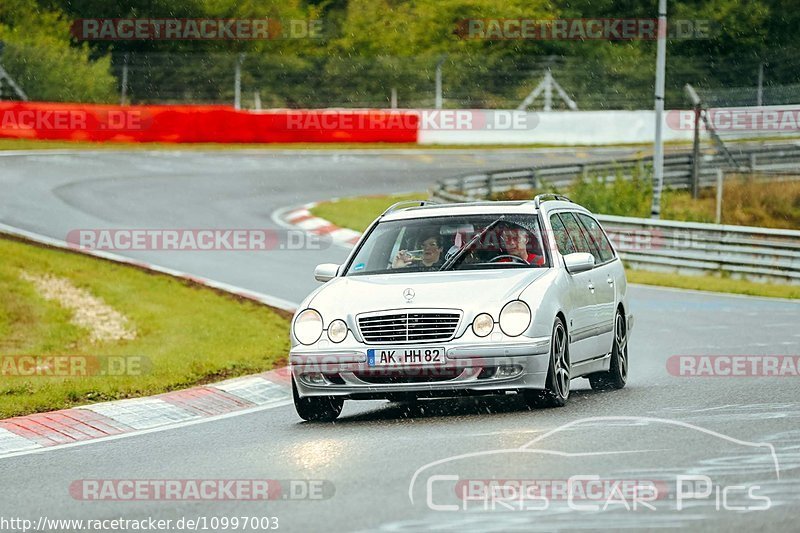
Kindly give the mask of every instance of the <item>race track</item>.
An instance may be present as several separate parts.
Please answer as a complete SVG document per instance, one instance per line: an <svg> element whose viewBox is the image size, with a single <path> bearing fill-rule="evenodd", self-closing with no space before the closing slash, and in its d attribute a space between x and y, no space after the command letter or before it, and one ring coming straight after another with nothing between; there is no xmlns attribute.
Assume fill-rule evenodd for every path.
<svg viewBox="0 0 800 533"><path fill-rule="evenodd" d="M800 378L689 378L670 375L666 359L676 355L800 355L799 303L637 287L630 288L636 323L630 343L631 372L627 389L611 393L593 393L585 380L572 381L574 391L567 408L529 411L514 397L429 401L418 408L384 402L348 402L337 424L303 424L290 405L168 430L0 460L2 514L35 518L170 518L206 516L278 516L285 531L508 531L690 527L696 530L796 530L796 507L800 499ZM271 216L278 209L337 196L427 189L436 178L473 170L574 160L575 150L489 152L437 151L359 152L101 152L0 155L0 222L63 240L70 230L84 228L278 228ZM652 480L674 485L665 497L633 510L618 504L605 509L577 509L558 496L536 509L516 510L506 506L446 510L435 505L455 504L447 481L432 475L458 476L460 480L511 479L565 480L576 475L622 480ZM297 302L316 286L311 274L316 263L342 261L348 251L332 245L323 250L275 250L267 252L139 252L126 255ZM69 485L79 479L149 479L228 479L325 480L329 490L321 500L261 502L225 501L194 503L163 501L86 502L72 498ZM714 484L708 498L687 501L678 511L674 483L677 475L708 476ZM739 486L754 488L761 500L743 498ZM747 512L732 508L761 505L768 498L769 508ZM609 150L577 154L580 158L608 157Z"/></svg>

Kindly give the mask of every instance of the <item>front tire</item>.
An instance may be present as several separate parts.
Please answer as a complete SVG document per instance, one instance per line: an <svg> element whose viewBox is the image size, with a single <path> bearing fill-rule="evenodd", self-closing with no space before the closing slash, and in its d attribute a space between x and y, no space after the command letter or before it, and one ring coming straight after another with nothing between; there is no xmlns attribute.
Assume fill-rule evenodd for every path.
<svg viewBox="0 0 800 533"><path fill-rule="evenodd" d="M621 389L626 385L628 372L628 351L627 342L628 338L627 327L623 313L618 310L615 318L614 331L614 338L609 370L605 372L601 372L589 375L589 379L592 390L614 390Z"/></svg>
<svg viewBox="0 0 800 533"><path fill-rule="evenodd" d="M550 360L544 390L523 390L524 399L529 407L563 407L568 400L570 389L570 377L569 344L565 326L561 319L557 318L553 327L551 339Z"/></svg>
<svg viewBox="0 0 800 533"><path fill-rule="evenodd" d="M340 414L343 408L344 400L340 398L323 396L315 397L300 397L293 377L292 380L292 386L294 405L297 413L303 420L310 421L317 421L330 422L335 420Z"/></svg>

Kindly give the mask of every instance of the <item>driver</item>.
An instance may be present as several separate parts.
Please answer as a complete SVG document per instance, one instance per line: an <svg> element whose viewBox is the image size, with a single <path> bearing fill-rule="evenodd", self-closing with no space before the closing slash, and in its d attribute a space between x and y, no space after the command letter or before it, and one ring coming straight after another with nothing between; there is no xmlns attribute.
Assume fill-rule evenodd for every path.
<svg viewBox="0 0 800 533"><path fill-rule="evenodd" d="M525 263L540 266L544 264L544 257L528 251L528 245L531 240L531 236L528 231L520 227L505 227L500 234L500 241L505 251L505 255L514 256L524 261ZM497 262L510 262L514 261L512 258L506 257L497 260Z"/></svg>
<svg viewBox="0 0 800 533"><path fill-rule="evenodd" d="M443 262L442 253L443 249L442 238L438 233L427 233L422 236L421 245L423 252L421 259L414 259L407 250L400 250L392 262L392 269L407 267L416 267L423 270L438 270L441 266Z"/></svg>

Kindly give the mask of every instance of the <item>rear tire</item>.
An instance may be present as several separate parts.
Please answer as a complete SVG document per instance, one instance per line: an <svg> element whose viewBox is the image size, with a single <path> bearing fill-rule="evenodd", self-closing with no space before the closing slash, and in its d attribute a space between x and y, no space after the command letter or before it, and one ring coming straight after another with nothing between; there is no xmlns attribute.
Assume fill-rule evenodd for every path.
<svg viewBox="0 0 800 533"><path fill-rule="evenodd" d="M321 421L330 422L335 420L340 414L343 408L344 400L340 398L324 396L299 397L294 378L292 378L292 386L294 405L297 413L303 420L310 421Z"/></svg>
<svg viewBox="0 0 800 533"><path fill-rule="evenodd" d="M558 317L554 324L551 338L550 359L544 390L524 390L523 395L527 405L531 407L564 407L569 397L570 378L569 345L567 333L563 321Z"/></svg>
<svg viewBox="0 0 800 533"><path fill-rule="evenodd" d="M626 384L627 380L628 368L627 325L623 313L618 310L615 318L614 331L614 338L610 362L610 367L608 371L591 374L588 377L592 390L613 390L622 389Z"/></svg>

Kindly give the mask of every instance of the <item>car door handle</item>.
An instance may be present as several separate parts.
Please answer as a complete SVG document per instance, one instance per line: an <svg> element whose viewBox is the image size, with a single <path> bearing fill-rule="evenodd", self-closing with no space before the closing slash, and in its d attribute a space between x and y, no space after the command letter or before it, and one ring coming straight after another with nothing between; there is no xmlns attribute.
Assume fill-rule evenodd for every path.
<svg viewBox="0 0 800 533"><path fill-rule="evenodd" d="M593 292L596 289L591 281L588 285L588 289Z"/></svg>
<svg viewBox="0 0 800 533"><path fill-rule="evenodd" d="M608 277L607 282L610 286L612 286L614 285L614 281L613 278L609 278Z"/></svg>

